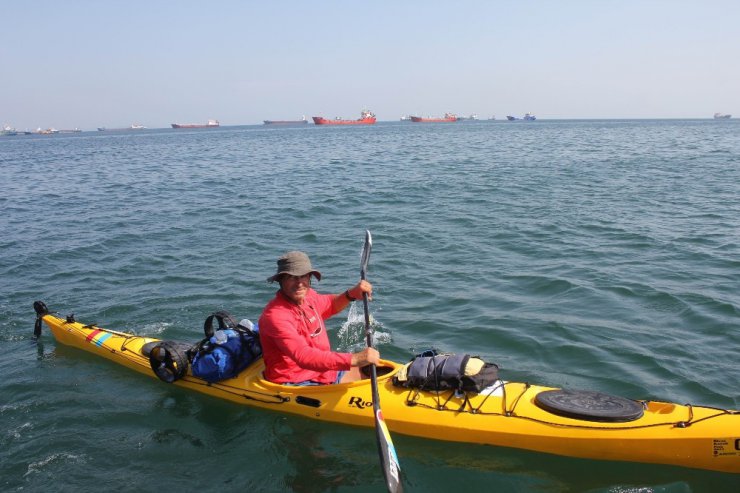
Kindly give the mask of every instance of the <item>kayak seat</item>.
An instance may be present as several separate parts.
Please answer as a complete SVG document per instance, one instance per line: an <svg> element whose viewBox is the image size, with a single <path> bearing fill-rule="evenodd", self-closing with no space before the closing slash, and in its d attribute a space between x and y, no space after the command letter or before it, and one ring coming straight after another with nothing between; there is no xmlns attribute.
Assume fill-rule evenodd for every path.
<svg viewBox="0 0 740 493"><path fill-rule="evenodd" d="M569 390L558 389L540 392L535 397L535 405L553 414L560 416L588 421L603 422L627 422L639 419L644 414L644 406L639 402L621 397L593 391Z"/></svg>

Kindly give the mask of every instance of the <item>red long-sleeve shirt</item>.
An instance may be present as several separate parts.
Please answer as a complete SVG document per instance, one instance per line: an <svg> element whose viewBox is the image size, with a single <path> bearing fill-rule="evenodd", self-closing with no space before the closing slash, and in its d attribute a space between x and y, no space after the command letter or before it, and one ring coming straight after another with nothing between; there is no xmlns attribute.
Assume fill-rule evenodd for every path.
<svg viewBox="0 0 740 493"><path fill-rule="evenodd" d="M334 295L317 293L314 289L309 289L301 305L297 305L278 290L276 296L266 306L259 320L259 331L265 365L264 375L266 379L275 383L296 383L309 380L324 384L335 383L338 370L349 370L351 366L351 354L332 352L324 321L337 313L332 307Z"/></svg>

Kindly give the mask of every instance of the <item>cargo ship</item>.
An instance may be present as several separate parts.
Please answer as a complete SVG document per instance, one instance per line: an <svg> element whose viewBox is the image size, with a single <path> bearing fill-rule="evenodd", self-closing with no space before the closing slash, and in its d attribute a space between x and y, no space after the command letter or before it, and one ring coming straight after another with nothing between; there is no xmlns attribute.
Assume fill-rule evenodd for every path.
<svg viewBox="0 0 740 493"><path fill-rule="evenodd" d="M529 121L533 121L537 119L535 115L530 113L526 113L521 120ZM507 120L512 121L520 120L520 118L513 116L507 115Z"/></svg>
<svg viewBox="0 0 740 493"><path fill-rule="evenodd" d="M189 129L198 128L215 128L220 126L218 120L209 119L206 124L199 124L195 123L191 124L183 124L173 123L171 124L172 128L177 129L181 129L185 128Z"/></svg>
<svg viewBox="0 0 740 493"><path fill-rule="evenodd" d="M355 120L345 120L339 117L332 120L317 116L311 117L316 125L367 125L376 123L376 118L375 114L368 110L363 110L359 119Z"/></svg>
<svg viewBox="0 0 740 493"><path fill-rule="evenodd" d="M411 121L414 122L454 122L458 121L457 115L449 113L445 113L444 117L427 117L411 116Z"/></svg>
<svg viewBox="0 0 740 493"><path fill-rule="evenodd" d="M143 125L135 124L130 125L132 126L126 127L115 128L99 127L96 129L99 131L117 131L138 130L142 130L147 128Z"/></svg>
<svg viewBox="0 0 740 493"><path fill-rule="evenodd" d="M731 115L729 114L715 113L713 117L715 118L713 119L730 119L731 117Z"/></svg>
<svg viewBox="0 0 740 493"><path fill-rule="evenodd" d="M264 125L296 125L307 124L308 122L304 115L301 120L263 120Z"/></svg>

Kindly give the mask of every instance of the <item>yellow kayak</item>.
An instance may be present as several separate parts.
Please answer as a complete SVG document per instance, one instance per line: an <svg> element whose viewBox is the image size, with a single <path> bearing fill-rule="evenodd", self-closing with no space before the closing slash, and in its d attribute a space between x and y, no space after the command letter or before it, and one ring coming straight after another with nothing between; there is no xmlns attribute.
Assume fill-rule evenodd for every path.
<svg viewBox="0 0 740 493"><path fill-rule="evenodd" d="M663 464L740 474L740 411L654 401L629 401L641 407L640 415L627 421L613 422L568 416L548 406L544 396L558 394L556 389L529 384L499 381L477 394L458 395L453 392L420 391L395 386L392 378L404 365L384 360L378 370L378 384L384 419L390 432L432 439L510 447L581 458ZM370 380L332 385L298 387L273 384L261 378L264 366L261 358L234 378L210 384L187 373L172 384L241 404L349 425L374 427ZM96 327L50 315L42 303L43 309L38 314L58 342L93 353L156 379L145 350L160 340Z"/></svg>

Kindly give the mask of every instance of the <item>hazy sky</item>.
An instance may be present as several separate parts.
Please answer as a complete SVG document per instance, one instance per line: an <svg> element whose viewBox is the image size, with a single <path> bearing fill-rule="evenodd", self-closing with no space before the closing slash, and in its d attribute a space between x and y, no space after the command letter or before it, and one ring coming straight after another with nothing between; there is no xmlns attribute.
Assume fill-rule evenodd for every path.
<svg viewBox="0 0 740 493"><path fill-rule="evenodd" d="M306 1L4 0L0 6L0 121L20 129L117 127L138 123L151 127L165 127L174 122L204 122L209 118L219 119L222 125L258 124L264 119L298 119L301 115L356 118L363 107L373 110L380 120L397 120L405 114L440 115L446 111L498 118L532 112L540 118L706 118L717 112L740 114L740 0L658 0L318 1Z"/></svg>

